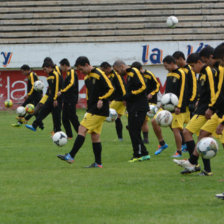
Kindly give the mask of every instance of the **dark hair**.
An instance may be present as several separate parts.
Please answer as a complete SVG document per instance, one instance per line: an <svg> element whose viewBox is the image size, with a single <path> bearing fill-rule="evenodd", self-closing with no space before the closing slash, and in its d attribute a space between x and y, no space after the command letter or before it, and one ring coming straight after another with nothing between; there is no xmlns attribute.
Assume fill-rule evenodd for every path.
<svg viewBox="0 0 224 224"><path fill-rule="evenodd" d="M20 69L26 71L32 70L31 69L28 65L24 64L25 65L22 65Z"/></svg>
<svg viewBox="0 0 224 224"><path fill-rule="evenodd" d="M60 61L60 65L61 65L64 66L62 65L70 66L70 64L68 60L68 59L65 58Z"/></svg>
<svg viewBox="0 0 224 224"><path fill-rule="evenodd" d="M47 67L49 67L54 68L55 66L53 62L54 61L44 61L42 67L42 68Z"/></svg>
<svg viewBox="0 0 224 224"><path fill-rule="evenodd" d="M143 69L142 68L142 64L140 62L136 61L132 63L131 67L134 67L138 69L139 70Z"/></svg>
<svg viewBox="0 0 224 224"><path fill-rule="evenodd" d="M84 65L86 64L90 65L89 59L88 58L84 56L81 56L77 58L75 63L75 67L79 66L78 65L82 66L86 66Z"/></svg>
<svg viewBox="0 0 224 224"><path fill-rule="evenodd" d="M189 55L187 59L187 63L198 63L196 62L201 61L201 59L199 55L199 53L193 53Z"/></svg>
<svg viewBox="0 0 224 224"><path fill-rule="evenodd" d="M164 62L168 64L174 63L172 64L176 64L175 58L173 56L169 55L167 55L163 60L163 64Z"/></svg>
<svg viewBox="0 0 224 224"><path fill-rule="evenodd" d="M183 52L179 51L175 51L177 52L174 52L172 56L176 59L183 58L185 61L185 56Z"/></svg>
<svg viewBox="0 0 224 224"><path fill-rule="evenodd" d="M100 67L105 69L110 68L111 68L111 66L108 62L104 61L106 62L102 62L100 66Z"/></svg>
<svg viewBox="0 0 224 224"><path fill-rule="evenodd" d="M205 47L199 52L199 56L202 57L208 58L212 55L214 54L214 48L209 45Z"/></svg>
<svg viewBox="0 0 224 224"><path fill-rule="evenodd" d="M44 60L44 62L52 62L54 64L53 60L49 57L46 57Z"/></svg>
<svg viewBox="0 0 224 224"><path fill-rule="evenodd" d="M221 59L224 57L224 42L222 43L216 47L214 51L213 58L218 59L218 58Z"/></svg>

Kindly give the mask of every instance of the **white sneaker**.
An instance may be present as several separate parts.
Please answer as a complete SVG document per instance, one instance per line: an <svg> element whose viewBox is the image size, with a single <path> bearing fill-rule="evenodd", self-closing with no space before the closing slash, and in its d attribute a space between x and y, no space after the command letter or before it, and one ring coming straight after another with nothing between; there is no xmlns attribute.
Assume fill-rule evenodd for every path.
<svg viewBox="0 0 224 224"><path fill-rule="evenodd" d="M191 164L188 160L181 160L173 159L173 162L189 171L194 171L195 169L195 165Z"/></svg>
<svg viewBox="0 0 224 224"><path fill-rule="evenodd" d="M224 193L219 193L221 194L216 194L216 197L224 200Z"/></svg>

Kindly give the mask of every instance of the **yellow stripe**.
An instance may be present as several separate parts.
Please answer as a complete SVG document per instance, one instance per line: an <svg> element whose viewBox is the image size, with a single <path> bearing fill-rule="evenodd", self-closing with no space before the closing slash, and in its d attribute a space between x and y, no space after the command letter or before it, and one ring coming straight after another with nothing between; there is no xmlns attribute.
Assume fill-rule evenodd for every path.
<svg viewBox="0 0 224 224"><path fill-rule="evenodd" d="M123 81L120 75L115 71L114 70L116 77L117 75L118 80L122 90L123 96L126 95L126 90L124 86Z"/></svg>
<svg viewBox="0 0 224 224"><path fill-rule="evenodd" d="M33 93L34 89L34 81L33 72L31 72L30 75L31 84L32 86L30 92L28 94L29 96Z"/></svg>
<svg viewBox="0 0 224 224"><path fill-rule="evenodd" d="M144 81L143 77L138 69L134 68L132 68L135 72L136 73L138 78L142 85L142 87L137 90L132 90L132 92L131 90L132 94L136 95L142 92L146 89L145 81Z"/></svg>
<svg viewBox="0 0 224 224"><path fill-rule="evenodd" d="M47 102L48 96L47 94L46 94L41 98L40 103L45 104L46 100Z"/></svg>
<svg viewBox="0 0 224 224"><path fill-rule="evenodd" d="M106 82L109 88L108 92L102 96L99 97L99 99L105 99L111 96L114 91L114 89L111 82L107 76L106 76L104 72L97 68L98 72L99 71Z"/></svg>
<svg viewBox="0 0 224 224"><path fill-rule="evenodd" d="M177 107L180 108L182 107L183 100L185 87L185 74L183 70L179 69L179 70L181 74L182 79L181 82L181 88L180 92L179 99Z"/></svg>
<svg viewBox="0 0 224 224"><path fill-rule="evenodd" d="M61 76L61 72L59 66L58 67L56 64L55 69L59 76L60 74Z"/></svg>
<svg viewBox="0 0 224 224"><path fill-rule="evenodd" d="M59 90L59 74L58 73L54 71L53 73L54 73L56 78L55 89L55 93L54 100L58 99L57 98L57 94Z"/></svg>
<svg viewBox="0 0 224 224"><path fill-rule="evenodd" d="M100 79L100 75L99 75L95 73L90 73L89 76L90 77L96 78L98 81Z"/></svg>
<svg viewBox="0 0 224 224"><path fill-rule="evenodd" d="M211 96L209 107L213 105L214 105L216 98L214 86L213 74L211 68L207 66L206 68L206 72L208 76L208 78L210 89L210 98Z"/></svg>
<svg viewBox="0 0 224 224"><path fill-rule="evenodd" d="M216 100L214 101L216 101L220 94L222 88L224 75L224 71L223 67L219 66L218 71L219 69L219 79L218 88L216 94L216 98L215 96ZM213 106L215 102L211 105Z"/></svg>
<svg viewBox="0 0 224 224"><path fill-rule="evenodd" d="M150 80L151 80L151 76L149 75L145 75L144 73L144 77Z"/></svg>
<svg viewBox="0 0 224 224"><path fill-rule="evenodd" d="M180 75L176 73L169 73L168 72L167 77L177 77L175 78L180 79Z"/></svg>
<svg viewBox="0 0 224 224"><path fill-rule="evenodd" d="M51 76L47 77L47 80L55 79L55 77L54 76Z"/></svg>
<svg viewBox="0 0 224 224"><path fill-rule="evenodd" d="M156 89L149 94L154 95L159 92L160 85L154 74L152 72L148 71L151 75L151 76L156 83Z"/></svg>
<svg viewBox="0 0 224 224"><path fill-rule="evenodd" d="M192 77L193 82L192 91L192 95L190 99L190 100L192 103L195 99L197 92L197 81L195 73L192 69L190 65L188 65L190 69Z"/></svg>
<svg viewBox="0 0 224 224"><path fill-rule="evenodd" d="M70 82L65 88L60 91L62 92L66 92L67 91L73 86L75 78L74 80L74 74L75 72L73 68L70 72L71 77Z"/></svg>

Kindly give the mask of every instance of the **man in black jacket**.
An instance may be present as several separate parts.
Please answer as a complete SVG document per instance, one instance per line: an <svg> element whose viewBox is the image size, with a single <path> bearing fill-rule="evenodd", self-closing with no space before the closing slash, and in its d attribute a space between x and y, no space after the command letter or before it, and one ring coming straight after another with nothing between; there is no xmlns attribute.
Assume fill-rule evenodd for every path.
<svg viewBox="0 0 224 224"><path fill-rule="evenodd" d="M58 155L58 158L65 161L69 163L73 163L75 156L84 143L86 134L87 132L91 134L91 138L92 142L93 150L95 157L95 162L87 168L102 168L101 154L102 148L100 136L102 129L103 123L106 118L109 114L109 103L108 99L111 95L113 93L114 89L110 81L104 72L98 68L91 66L89 61L87 57L82 56L77 59L75 65L78 70L85 74L85 83L87 91L87 111L83 119L80 124L77 136L72 149L70 152L64 155Z"/></svg>

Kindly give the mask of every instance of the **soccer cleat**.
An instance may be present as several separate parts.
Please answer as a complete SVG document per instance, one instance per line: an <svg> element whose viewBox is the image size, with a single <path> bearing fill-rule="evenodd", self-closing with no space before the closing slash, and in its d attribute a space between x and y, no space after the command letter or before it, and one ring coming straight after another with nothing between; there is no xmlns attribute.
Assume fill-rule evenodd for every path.
<svg viewBox="0 0 224 224"><path fill-rule="evenodd" d="M176 153L171 157L176 158L178 158L182 156L180 153L179 154L177 150Z"/></svg>
<svg viewBox="0 0 224 224"><path fill-rule="evenodd" d="M118 141L121 142L123 141L123 138L118 138Z"/></svg>
<svg viewBox="0 0 224 224"><path fill-rule="evenodd" d="M224 200L224 193L218 193L220 194L216 194L216 197L220 199Z"/></svg>
<svg viewBox="0 0 224 224"><path fill-rule="evenodd" d="M155 155L159 155L161 152L167 148L169 147L167 146L169 145L165 144L162 146L159 145L158 147L159 147L155 153Z"/></svg>
<svg viewBox="0 0 224 224"><path fill-rule="evenodd" d="M73 159L69 153L68 153L64 155L57 155L58 158L62 160L67 162L68 163L72 164L74 161L74 157Z"/></svg>
<svg viewBox="0 0 224 224"><path fill-rule="evenodd" d="M213 176L213 173L212 172L208 172L204 170L202 172L197 175L202 176Z"/></svg>
<svg viewBox="0 0 224 224"><path fill-rule="evenodd" d="M17 117L15 118L19 121L17 122L23 123L27 123L24 117Z"/></svg>
<svg viewBox="0 0 224 224"><path fill-rule="evenodd" d="M190 174L194 172L198 172L201 171L200 165L198 163L195 167L195 170L194 171L190 171L186 169L184 169L183 171L179 172L184 175L186 174Z"/></svg>
<svg viewBox="0 0 224 224"><path fill-rule="evenodd" d="M183 145L182 145L181 149L183 153L189 152L187 150L187 145L185 144Z"/></svg>
<svg viewBox="0 0 224 224"><path fill-rule="evenodd" d="M35 128L31 125L26 124L25 127L33 131L36 131L36 128Z"/></svg>
<svg viewBox="0 0 224 224"><path fill-rule="evenodd" d="M19 122L18 122L14 124L11 124L12 127L21 127L23 125Z"/></svg>
<svg viewBox="0 0 224 224"><path fill-rule="evenodd" d="M51 134L52 138L55 133L54 131L51 131Z"/></svg>
<svg viewBox="0 0 224 224"><path fill-rule="evenodd" d="M98 164L95 162L90 165L84 168L103 168L102 164Z"/></svg>
<svg viewBox="0 0 224 224"><path fill-rule="evenodd" d="M150 155L147 155L140 157L138 161L141 161L139 162L143 161L150 160Z"/></svg>
<svg viewBox="0 0 224 224"><path fill-rule="evenodd" d="M190 160L179 160L173 159L173 162L189 171L190 171L194 172L195 170L195 165L192 164L188 161Z"/></svg>
<svg viewBox="0 0 224 224"><path fill-rule="evenodd" d="M140 158L138 157L134 157L132 158L127 162L133 163L139 161Z"/></svg>

